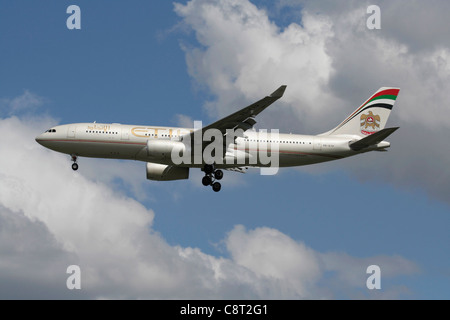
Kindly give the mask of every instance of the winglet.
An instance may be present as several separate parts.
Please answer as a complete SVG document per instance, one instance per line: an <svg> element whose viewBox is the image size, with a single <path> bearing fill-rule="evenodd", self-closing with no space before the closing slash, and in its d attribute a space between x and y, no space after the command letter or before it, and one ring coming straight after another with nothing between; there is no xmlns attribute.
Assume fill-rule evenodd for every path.
<svg viewBox="0 0 450 320"><path fill-rule="evenodd" d="M287 86L285 85L280 86L276 91L274 91L270 96L270 97L277 98L281 98L283 95L285 91Z"/></svg>

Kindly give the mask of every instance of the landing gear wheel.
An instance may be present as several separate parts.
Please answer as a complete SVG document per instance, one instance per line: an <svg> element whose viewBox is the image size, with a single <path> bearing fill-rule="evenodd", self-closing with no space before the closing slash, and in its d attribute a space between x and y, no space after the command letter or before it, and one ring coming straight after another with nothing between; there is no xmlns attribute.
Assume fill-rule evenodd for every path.
<svg viewBox="0 0 450 320"><path fill-rule="evenodd" d="M219 192L221 189L221 184L218 182L216 182L212 184L212 188L214 192Z"/></svg>
<svg viewBox="0 0 450 320"><path fill-rule="evenodd" d="M217 170L214 172L214 176L216 180L221 180L223 177L223 171L221 170Z"/></svg>
<svg viewBox="0 0 450 320"><path fill-rule="evenodd" d="M73 160L72 168L74 171L78 170L78 164L76 163L77 161L77 156L76 154L72 154L71 157L72 162Z"/></svg>
<svg viewBox="0 0 450 320"><path fill-rule="evenodd" d="M204 176L202 179L202 184L205 186L211 185L212 181L211 177L209 176Z"/></svg>
<svg viewBox="0 0 450 320"><path fill-rule="evenodd" d="M205 187L211 185L214 192L219 192L221 189L221 184L215 180L220 180L222 179L224 174L222 170L215 170L214 165L212 164L205 164L202 170L203 172L204 170L205 175L202 179L202 183Z"/></svg>
<svg viewBox="0 0 450 320"><path fill-rule="evenodd" d="M214 166L212 165L206 164L204 167L204 171L206 175L212 174L214 170Z"/></svg>

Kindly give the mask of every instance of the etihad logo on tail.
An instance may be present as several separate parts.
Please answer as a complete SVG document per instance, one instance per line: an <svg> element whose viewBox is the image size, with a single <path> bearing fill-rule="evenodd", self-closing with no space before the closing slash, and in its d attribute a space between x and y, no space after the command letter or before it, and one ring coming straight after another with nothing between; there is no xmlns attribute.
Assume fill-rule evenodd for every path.
<svg viewBox="0 0 450 320"><path fill-rule="evenodd" d="M379 115L374 115L371 110L370 112L369 110L368 114L362 114L360 118L360 121L361 133L365 135L369 135L374 133L379 130L380 126L379 122L380 123L381 119ZM370 129L371 127L372 131L367 131L367 129Z"/></svg>

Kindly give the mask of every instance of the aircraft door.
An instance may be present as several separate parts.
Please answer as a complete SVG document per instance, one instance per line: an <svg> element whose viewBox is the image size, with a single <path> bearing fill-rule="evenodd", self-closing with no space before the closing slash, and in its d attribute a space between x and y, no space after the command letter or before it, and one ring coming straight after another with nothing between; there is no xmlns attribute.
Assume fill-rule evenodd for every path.
<svg viewBox="0 0 450 320"><path fill-rule="evenodd" d="M68 130L67 137L73 139L75 138L76 128L75 126L69 126Z"/></svg>
<svg viewBox="0 0 450 320"><path fill-rule="evenodd" d="M122 128L121 133L121 140L129 140L129 130L126 128Z"/></svg>
<svg viewBox="0 0 450 320"><path fill-rule="evenodd" d="M322 139L318 137L314 137L313 140L313 150L321 150L322 148Z"/></svg>

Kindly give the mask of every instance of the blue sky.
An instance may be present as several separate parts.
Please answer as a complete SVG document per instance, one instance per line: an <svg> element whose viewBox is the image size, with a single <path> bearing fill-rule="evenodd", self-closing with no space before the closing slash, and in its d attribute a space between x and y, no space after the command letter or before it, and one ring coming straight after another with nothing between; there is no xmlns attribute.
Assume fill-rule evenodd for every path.
<svg viewBox="0 0 450 320"><path fill-rule="evenodd" d="M150 281L144 290L121 282L106 285L97 279L79 293L73 293L49 280L41 297L55 297L61 291L65 297L185 298L212 297L293 298L379 298L450 299L449 216L447 150L435 150L444 139L449 122L441 119L448 112L445 97L435 93L435 100L414 90L423 85L414 79L428 66L425 81L445 92L450 76L450 44L437 35L434 43L423 42L427 36L407 34L403 23L392 18L401 14L401 0L397 7L381 0L383 28L376 33L365 31L365 4L339 6L327 1L319 5L308 1L281 2L215 1L182 1L176 6L170 1L79 1L39 2L31 1L3 1L0 5L0 116L4 131L12 123L31 135L46 130L49 125L92 121L156 125L181 125L180 116L209 123L266 95L283 83L288 85L286 96L261 117L261 124L295 133L314 134L329 130L381 86L397 86L402 88L388 125L402 127L391 139L392 147L387 153L371 153L333 163L318 164L315 168L283 169L275 176L261 176L256 169L245 175L228 171L225 176L222 191L216 194L200 185L201 173L193 171L189 181L163 182L146 182L144 163L104 160L80 159L80 169L72 179L69 158L33 146L25 156L54 164L55 170L44 165L35 171L36 181L48 180L64 189L68 182L99 188L119 201L111 226L119 228L119 222L127 223L128 203L152 217L135 224L132 230L145 231L168 251L180 251L181 257L230 264L229 273L249 272L249 279L262 279L265 295L236 276L225 276L217 289L197 288L179 295L176 285ZM4 196L0 201L4 225L21 215L24 233L28 227L47 235L42 242L53 236L64 266L66 259L98 274L100 263L92 261L76 242L85 230L70 239L64 238L63 219L57 223L45 215L15 204ZM271 277L295 282L296 269L306 270L301 259L293 261L289 272L257 268L259 262L246 260L261 248L256 244L244 251L246 258L232 244L239 239L273 241L273 246L294 242L295 252L313 252L318 266L301 273L301 280L287 295L277 294L279 287L272 287ZM260 63L267 53L252 44L252 39L259 39L259 31L267 41L267 48L300 55L290 67L287 57L273 69ZM365 267L378 263L382 270L382 289L375 293L365 287ZM23 283L11 281L10 269L0 267L0 279L8 283L0 297L31 297L25 293L7 295ZM75 3L81 8L81 30L68 30L66 8ZM13 174L13 163L8 163L0 173L5 185L3 190L11 190L8 178L20 178L20 173ZM184 263L175 272L185 286L196 262L192 262L183 274ZM120 270L125 256L118 252L105 268ZM242 34L219 26L224 16L237 20L234 25ZM364 50L388 47L384 56L375 61ZM103 207L97 200L80 197L79 207ZM404 10L411 17L420 17L421 11L406 6ZM21 108L13 110L14 100L29 96ZM450 28L438 14L435 28ZM0 248L0 256L8 260L12 248ZM431 111L422 117L422 101L428 101ZM255 59L233 59L248 52L255 52ZM303 32L308 35L301 46L293 39ZM14 148L10 141L3 142L2 153ZM238 293L234 286L248 288L249 295ZM24 177L23 187L34 191L30 176L30 185ZM103 230L97 221L91 221L99 233ZM68 170L59 176L59 164ZM434 148L428 143L431 139L438 142ZM98 213L89 211L89 220ZM52 201L44 203L52 211ZM43 284L36 280L34 290ZM50 191L43 198L53 199ZM253 26L246 24L259 17ZM272 252L264 252L270 261ZM134 235L121 232L124 238ZM150 258L144 264L151 266Z"/></svg>

